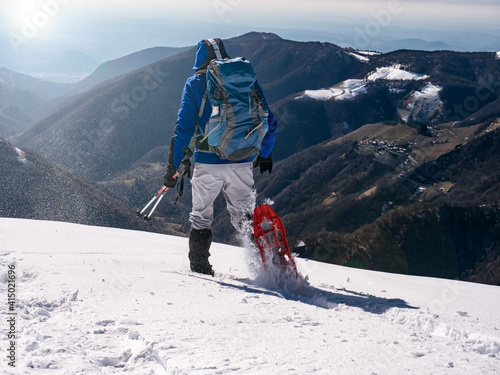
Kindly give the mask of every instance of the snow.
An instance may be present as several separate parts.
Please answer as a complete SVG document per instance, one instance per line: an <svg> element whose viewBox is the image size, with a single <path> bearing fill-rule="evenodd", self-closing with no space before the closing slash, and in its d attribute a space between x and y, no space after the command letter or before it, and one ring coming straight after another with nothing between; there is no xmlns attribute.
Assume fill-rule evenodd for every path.
<svg viewBox="0 0 500 375"><path fill-rule="evenodd" d="M354 57L358 60L362 62L369 62L369 58L365 57L367 56L362 56L362 55L350 52L349 53L350 55Z"/></svg>
<svg viewBox="0 0 500 375"><path fill-rule="evenodd" d="M496 54L496 58L499 59L500 59L500 52L497 52Z"/></svg>
<svg viewBox="0 0 500 375"><path fill-rule="evenodd" d="M402 70L400 65L394 65L394 66L378 68L375 71L368 73L365 79L348 79L332 87L318 90L307 90L301 95L295 98L296 100L305 99L328 100L330 99L341 100L351 99L359 95L367 92L366 86L368 81L385 80L420 80L428 78L428 76Z"/></svg>
<svg viewBox="0 0 500 375"><path fill-rule="evenodd" d="M0 295L3 299L1 306L1 369L4 374L297 374L500 374L500 287L446 280L381 273L341 267L297 258L300 281L280 287L268 277L263 277L253 250L214 243L211 250L216 277L193 274L188 269L186 238L111 228L92 227L66 223L0 218ZM7 287L9 265L15 267L17 303L15 357L16 369L7 365Z"/></svg>
<svg viewBox="0 0 500 375"><path fill-rule="evenodd" d="M413 72L409 72L401 69L401 67L397 65L393 65L395 66L377 68L375 72L369 73L367 79L373 81L382 79L387 80L419 80L428 78L427 75L418 74Z"/></svg>
<svg viewBox="0 0 500 375"><path fill-rule="evenodd" d="M430 84L428 84L419 91L415 91L407 101L405 107L399 111L399 115L404 122L408 122L409 118L421 122L426 122L429 120L439 111L443 104L439 96L440 91L443 90L441 86Z"/></svg>
<svg viewBox="0 0 500 375"><path fill-rule="evenodd" d="M20 149L16 147L14 147L16 154L17 152L19 162L25 164L29 161L27 161L25 152Z"/></svg>
<svg viewBox="0 0 500 375"><path fill-rule="evenodd" d="M332 98L339 100L351 99L355 97L360 94L367 92L366 85L366 81L358 79L350 79L342 82L328 89L314 90L306 90L303 94L295 99L310 98L320 100L328 100Z"/></svg>
<svg viewBox="0 0 500 375"><path fill-rule="evenodd" d="M438 85L428 84L422 90L415 92L414 96L415 95L418 97L424 97L439 98L439 93L442 89L444 87Z"/></svg>
<svg viewBox="0 0 500 375"><path fill-rule="evenodd" d="M376 55L380 55L380 53L379 52L371 51L363 51L359 50L358 53L366 55L372 55L370 56Z"/></svg>

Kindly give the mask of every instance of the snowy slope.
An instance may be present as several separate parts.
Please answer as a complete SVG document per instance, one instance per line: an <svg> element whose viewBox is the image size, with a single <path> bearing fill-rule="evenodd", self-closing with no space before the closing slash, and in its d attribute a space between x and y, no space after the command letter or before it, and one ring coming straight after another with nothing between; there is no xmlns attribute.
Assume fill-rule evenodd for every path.
<svg viewBox="0 0 500 375"><path fill-rule="evenodd" d="M395 66L377 68L375 72L368 73L367 79L373 81L382 79L387 80L420 80L428 78L428 76L416 73L403 70L400 65L393 65Z"/></svg>
<svg viewBox="0 0 500 375"><path fill-rule="evenodd" d="M297 99L309 98L319 100L328 100L332 98L336 100L340 100L351 99L359 95L367 92L366 85L366 80L356 79L350 79L341 82L333 87L327 89L313 90L306 90L303 95L296 98Z"/></svg>
<svg viewBox="0 0 500 375"><path fill-rule="evenodd" d="M413 92L406 102L405 107L399 110L399 115L406 124L411 119L417 122L424 123L429 121L439 112L443 105L443 103L440 98L439 94L443 87L431 84L428 84L420 90Z"/></svg>
<svg viewBox="0 0 500 375"><path fill-rule="evenodd" d="M2 374L342 374L500 374L500 288L477 284L363 271L297 259L301 276L309 278L287 288L276 287L270 280L258 275L259 268L252 251L219 244L213 244L211 262L218 273L215 278L196 275L188 271L186 239L155 234L64 223L8 219L0 219L0 248L1 344L2 352L0 366ZM15 266L17 306L15 355L17 368L12 370L8 365L7 281L9 265Z"/></svg>
<svg viewBox="0 0 500 375"><path fill-rule="evenodd" d="M360 54L355 53L351 52L349 52L349 56L350 55L354 57L358 60L362 62L369 62L369 58L367 58L367 57Z"/></svg>
<svg viewBox="0 0 500 375"><path fill-rule="evenodd" d="M386 80L397 80L401 81L414 80L422 80L428 78L428 76L403 70L398 64L393 66L377 68L375 71L368 73L365 79L350 79L339 83L329 88L317 90L307 90L301 95L295 98L300 100L306 98L320 100L330 100L328 99L342 100L351 99L359 95L367 92L366 86L369 81Z"/></svg>

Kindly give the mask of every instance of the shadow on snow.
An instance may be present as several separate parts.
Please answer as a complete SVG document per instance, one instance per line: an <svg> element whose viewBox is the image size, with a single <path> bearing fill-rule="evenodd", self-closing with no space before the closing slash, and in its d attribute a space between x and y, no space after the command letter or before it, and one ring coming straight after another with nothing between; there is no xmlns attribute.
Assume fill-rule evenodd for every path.
<svg viewBox="0 0 500 375"><path fill-rule="evenodd" d="M217 283L222 286L243 291L247 293L251 293L271 296L299 302L318 307L328 309L333 309L341 305L358 308L370 313L377 314L382 314L392 308L409 309L418 309L418 307L411 306L406 301L396 298L390 299L348 290L344 288L331 291L311 286L306 280L300 277L296 280L286 283L277 283L267 280L253 280L245 278L239 278L231 279L232 282L222 280L215 278L210 278L194 274L188 276L200 278Z"/></svg>

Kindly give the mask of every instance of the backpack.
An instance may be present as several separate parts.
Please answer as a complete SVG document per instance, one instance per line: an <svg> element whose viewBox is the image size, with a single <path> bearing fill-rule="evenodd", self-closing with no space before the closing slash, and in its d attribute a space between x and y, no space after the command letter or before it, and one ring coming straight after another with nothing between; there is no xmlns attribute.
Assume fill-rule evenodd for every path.
<svg viewBox="0 0 500 375"><path fill-rule="evenodd" d="M256 82L255 74L251 63L243 57L229 58L226 53L226 58L222 58L216 42L208 39L207 47L212 48L217 57L209 62L206 73L207 85L207 90L203 97L199 117L203 114L205 104L208 99L212 107L212 113L204 130L199 128L202 134L196 135L196 146L199 151L215 152L221 159L239 161L258 154L264 137L268 129L268 115L269 109L265 103L260 87Z"/></svg>

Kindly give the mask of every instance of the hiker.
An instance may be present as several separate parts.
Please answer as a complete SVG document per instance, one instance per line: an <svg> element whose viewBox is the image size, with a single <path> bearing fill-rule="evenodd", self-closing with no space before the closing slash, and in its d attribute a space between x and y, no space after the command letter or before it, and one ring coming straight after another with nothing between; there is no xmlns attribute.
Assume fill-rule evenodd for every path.
<svg viewBox="0 0 500 375"><path fill-rule="evenodd" d="M214 275L209 259L209 250L212 239L213 203L222 190L232 222L237 231L241 231L242 221L252 216L256 198L253 174L253 167L259 167L261 173L272 171L273 164L271 156L277 129L277 121L271 112L267 111L267 121L260 130L266 129L258 153L237 161L223 158L206 147L206 137L204 133L208 120L213 115L210 101L206 100L207 82L207 68L213 59L230 59L220 39L209 39L198 42L194 68L194 75L187 79L183 92L177 121L171 142L167 170L164 180L165 187L173 188L179 179L173 177L181 165L190 170L189 157L184 157L193 137L198 135L194 155L194 169L192 179L192 210L189 217L191 228L189 239L189 257L191 270L198 273ZM257 89L262 96L262 102L267 107L261 88L256 82Z"/></svg>

